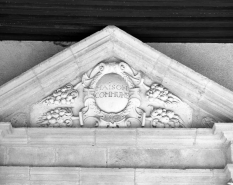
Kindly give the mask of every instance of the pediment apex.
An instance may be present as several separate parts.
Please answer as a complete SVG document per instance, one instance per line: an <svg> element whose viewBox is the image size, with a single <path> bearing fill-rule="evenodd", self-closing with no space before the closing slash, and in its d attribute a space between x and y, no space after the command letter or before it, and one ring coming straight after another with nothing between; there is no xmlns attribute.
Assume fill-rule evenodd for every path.
<svg viewBox="0 0 233 185"><path fill-rule="evenodd" d="M200 74L172 59L156 50L120 29L115 26L108 26L100 31L73 45L55 55L16 78L0 87L0 120L6 121L19 110L28 113L31 105L45 97L55 90L68 83L78 81L83 74L101 62L119 60L126 63L150 78L151 80L161 84L184 101L204 110L219 121L228 121L233 120L232 109L233 111L233 93L227 89L214 82Z"/></svg>

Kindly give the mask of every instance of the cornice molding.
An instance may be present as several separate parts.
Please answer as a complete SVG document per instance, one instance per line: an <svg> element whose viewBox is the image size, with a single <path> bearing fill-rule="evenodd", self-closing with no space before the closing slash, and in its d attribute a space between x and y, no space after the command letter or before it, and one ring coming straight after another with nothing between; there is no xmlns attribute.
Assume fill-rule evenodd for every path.
<svg viewBox="0 0 233 185"><path fill-rule="evenodd" d="M109 26L104 29L75 44L38 65L4 85L0 87L0 117L3 120L21 109L25 109L46 96L56 89L70 82L78 79L85 72L100 62L108 59L114 57L124 61L136 69L141 71L147 75L152 79L160 82L178 96L184 101L195 104L207 112L217 117L221 120L228 122L233 120L233 93L227 89L174 60L157 51L146 44L114 26Z"/></svg>
<svg viewBox="0 0 233 185"><path fill-rule="evenodd" d="M181 184L185 182L194 182L200 184L202 183L207 184L220 184L224 183L227 179L227 174L228 172L221 169L154 169L146 169L140 168L136 169L132 168L96 168L74 167L25 167L21 166L15 167L10 167L0 166L1 175L1 179L3 182L7 182L7 184L17 184L21 185L41 182L45 184L58 183L63 182L63 184L78 184L82 182L81 184L94 184L97 182L101 184L108 184L114 182L114 184L132 184L132 185L149 183L150 184L164 182L164 181L169 184ZM165 180L164 176L166 176L166 180Z"/></svg>
<svg viewBox="0 0 233 185"><path fill-rule="evenodd" d="M130 129L126 128L116 129L100 128L102 129L94 128L23 128L12 128L11 123L0 122L0 132L1 136L0 141L1 145L14 145L18 144L18 146L22 145L35 146L39 145L43 146L64 145L69 145L72 143L73 145L91 147L91 146L102 147L118 147L155 148L170 148L168 149L177 148L201 148L199 149L208 148L223 148L228 147L233 137L233 127L227 131L223 130L228 128L229 123L216 123L212 129L202 128L185 128L173 129L169 128L163 129L159 128L155 129L145 128L132 128ZM110 137L114 134L114 138Z"/></svg>

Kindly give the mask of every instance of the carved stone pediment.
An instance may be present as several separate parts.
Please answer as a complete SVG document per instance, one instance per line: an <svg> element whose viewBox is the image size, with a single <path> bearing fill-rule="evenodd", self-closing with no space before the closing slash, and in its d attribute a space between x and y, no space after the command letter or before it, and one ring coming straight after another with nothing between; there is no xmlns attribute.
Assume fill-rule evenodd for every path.
<svg viewBox="0 0 233 185"><path fill-rule="evenodd" d="M145 83L141 73L135 70L125 62L119 61L109 62L105 61L105 62L100 63L82 75L81 81L74 85L68 84L56 90L50 95L31 107L31 122L32 126L51 127L140 127L163 128L174 128L191 127L192 113L193 111L191 107L160 84L154 83L150 86ZM185 108L185 114L183 111Z"/></svg>
<svg viewBox="0 0 233 185"><path fill-rule="evenodd" d="M51 127L135 127L168 128L211 127L216 122L222 121L229 122L233 120L232 109L233 111L233 93L203 76L182 65L159 52L153 49L119 29L111 26L70 47L38 65L12 81L0 87L0 121L11 121L14 127L36 126Z"/></svg>

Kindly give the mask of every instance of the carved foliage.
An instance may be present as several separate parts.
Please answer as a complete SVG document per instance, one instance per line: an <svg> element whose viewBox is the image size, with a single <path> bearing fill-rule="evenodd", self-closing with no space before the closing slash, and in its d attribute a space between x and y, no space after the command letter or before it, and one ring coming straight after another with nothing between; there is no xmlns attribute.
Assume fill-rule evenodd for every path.
<svg viewBox="0 0 233 185"><path fill-rule="evenodd" d="M44 127L71 127L73 124L73 119L79 119L80 125L82 126L95 127L135 127L148 125L149 122L152 127L161 128L173 128L184 127L184 123L180 117L172 111L165 109L173 106L172 110L173 110L182 104L181 100L170 92L166 88L159 84L153 83L148 91L148 86L142 84L143 82L140 73L136 71L127 64L123 62L118 63L101 63L83 75L82 82L83 87L76 85L75 87L69 84L62 87L56 90L49 96L42 100L40 103L44 105L53 105L53 109L43 114L37 122L38 125ZM80 87L79 92L84 99L84 107L75 111L75 112L79 111L79 117L74 117L70 107L77 108L76 104L73 104L78 96L78 91L76 90ZM145 108L151 105L156 108L151 113L150 117L146 119L146 114L151 112ZM141 97L145 98L145 91L147 90L146 95L149 101L146 101L141 107ZM80 91L83 88L83 92Z"/></svg>
<svg viewBox="0 0 233 185"><path fill-rule="evenodd" d="M154 109L151 113L151 123L153 127L160 128L179 128L184 127L183 121L181 119L178 115L173 112L173 111L160 108L156 109Z"/></svg>
<svg viewBox="0 0 233 185"><path fill-rule="evenodd" d="M178 97L174 95L170 92L166 88L159 84L153 83L155 84L152 84L150 88L146 93L147 97L148 97L149 101L153 101L157 99L164 102L164 103L171 104L176 104L181 102L181 101Z"/></svg>
<svg viewBox="0 0 233 185"><path fill-rule="evenodd" d="M44 99L39 103L41 103L45 105L61 105L59 104L69 105L73 103L78 96L78 91L74 89L74 87L70 84L68 84L56 90L49 96Z"/></svg>
<svg viewBox="0 0 233 185"><path fill-rule="evenodd" d="M205 127L210 128L212 128L214 124L216 121L216 120L210 117L205 117L202 119L202 123Z"/></svg>
<svg viewBox="0 0 233 185"><path fill-rule="evenodd" d="M13 126L23 126L23 127L27 126L28 122L27 124L27 114L22 112L20 112L16 114L11 118L11 122Z"/></svg>
<svg viewBox="0 0 233 185"><path fill-rule="evenodd" d="M69 108L55 108L57 109L53 109L42 115L38 121L37 124L42 127L71 127L73 123L72 119L73 115L71 109Z"/></svg>

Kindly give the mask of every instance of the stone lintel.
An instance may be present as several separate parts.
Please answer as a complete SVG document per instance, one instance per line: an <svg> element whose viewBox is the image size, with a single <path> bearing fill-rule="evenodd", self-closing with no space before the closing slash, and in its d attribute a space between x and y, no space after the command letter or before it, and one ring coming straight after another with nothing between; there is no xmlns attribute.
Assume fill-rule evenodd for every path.
<svg viewBox="0 0 233 185"><path fill-rule="evenodd" d="M228 170L220 169L153 169L145 169L141 168L137 169L131 168L124 169L126 168L117 169L119 168L96 168L58 167L6 167L0 166L0 176L1 184L8 185L16 183L20 185L31 184L44 184L49 185L58 183L63 185L79 185L96 184L97 181L99 185L100 184L109 184L120 185L124 184L129 185L140 185L165 184L184 184L192 182L198 184L212 184L225 185L229 181Z"/></svg>
<svg viewBox="0 0 233 185"><path fill-rule="evenodd" d="M212 129L163 129L141 128L132 128L128 129L120 128L116 129L102 128L19 128L13 128L11 132L5 132L0 140L1 145L0 150L0 165L35 166L42 166L46 167L53 166L64 166L100 167L117 167L122 168L126 167L149 168L181 168L224 168L226 163L231 163L231 148L227 147L226 139L219 133L214 134ZM5 123L5 129L11 128L9 123Z"/></svg>
<svg viewBox="0 0 233 185"><path fill-rule="evenodd" d="M225 128L228 124L232 128L228 123L226 124L218 123L212 129L200 128L180 128L176 129L166 128L122 128L118 129L100 128L45 128L41 127L37 128L32 127L24 128L12 128L10 123L1 122L0 129L2 137L0 141L2 145L12 145L19 144L34 146L39 146L37 145L46 146L71 145L82 147L90 147L94 146L99 147L114 147L125 148L129 147L136 148L165 148L165 146L172 149L173 148L220 148L225 147L226 141L231 139L225 137L233 134L233 130L223 131L218 128Z"/></svg>

